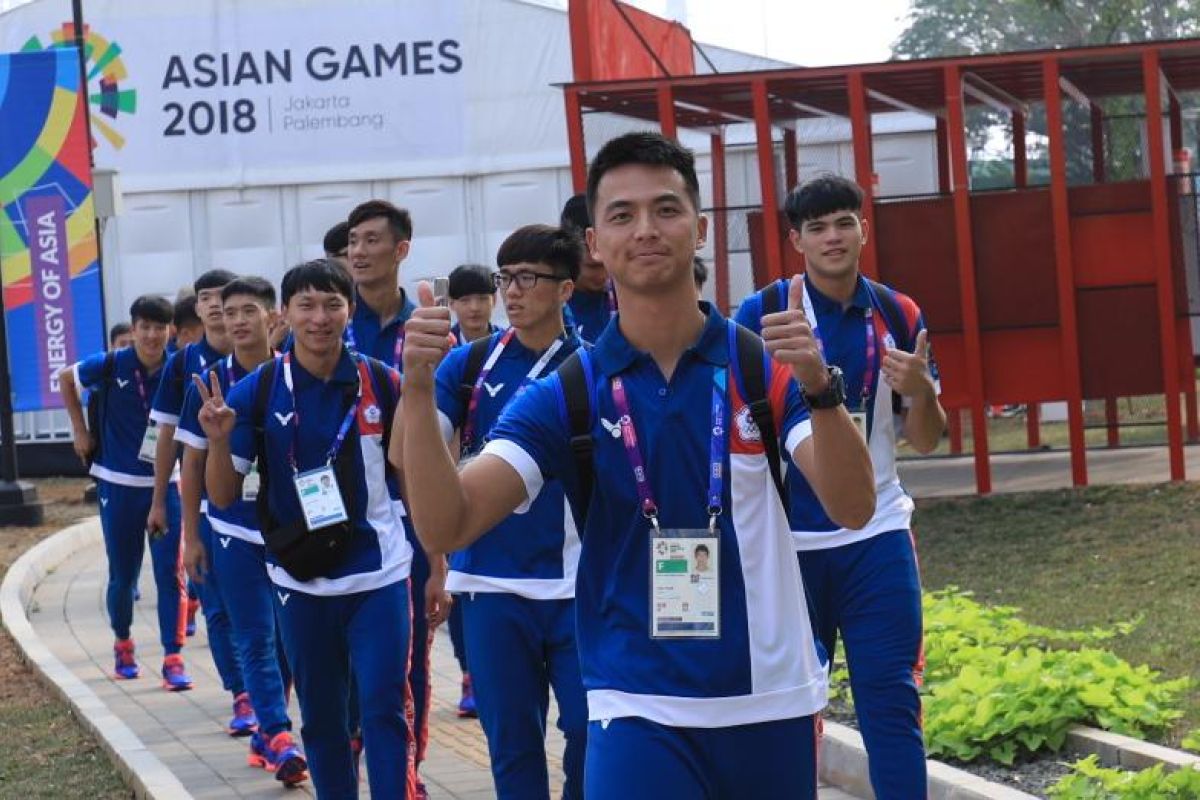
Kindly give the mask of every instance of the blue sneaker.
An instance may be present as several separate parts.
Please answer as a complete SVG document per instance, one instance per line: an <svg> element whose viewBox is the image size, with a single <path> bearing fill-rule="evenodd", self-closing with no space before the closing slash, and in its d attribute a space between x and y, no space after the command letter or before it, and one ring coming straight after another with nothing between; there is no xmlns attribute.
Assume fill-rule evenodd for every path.
<svg viewBox="0 0 1200 800"><path fill-rule="evenodd" d="M178 654L167 655L164 660L162 671L164 689L174 692L191 690L193 686L192 681L186 672L182 656Z"/></svg>
<svg viewBox="0 0 1200 800"><path fill-rule="evenodd" d="M227 730L230 736L237 737L249 736L257 730L259 724L251 703L248 693L242 692L236 696L233 705L233 717L230 721Z"/></svg>
<svg viewBox="0 0 1200 800"><path fill-rule="evenodd" d="M251 767L266 769L270 769L269 747L267 737L261 733L256 731L251 734L250 738L249 751L247 755L247 765Z"/></svg>
<svg viewBox="0 0 1200 800"><path fill-rule="evenodd" d="M271 738L267 749L268 761L267 769L275 773L275 778L286 786L293 786L308 779L307 762L288 731L282 731Z"/></svg>
<svg viewBox="0 0 1200 800"><path fill-rule="evenodd" d="M114 657L115 661L114 678L121 680L131 680L140 677L140 668L135 659L135 646L132 639L118 639L114 645Z"/></svg>

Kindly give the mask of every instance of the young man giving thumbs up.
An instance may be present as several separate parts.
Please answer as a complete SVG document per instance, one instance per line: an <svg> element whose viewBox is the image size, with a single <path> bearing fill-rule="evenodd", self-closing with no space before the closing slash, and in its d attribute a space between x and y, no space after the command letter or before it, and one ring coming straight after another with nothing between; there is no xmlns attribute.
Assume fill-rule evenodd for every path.
<svg viewBox="0 0 1200 800"><path fill-rule="evenodd" d="M448 310L422 307L406 323L403 462L422 466L405 474L416 529L430 550L445 552L468 546L513 512L523 512L553 479L561 482L583 531L576 581L576 638L589 715L583 793L590 800L735 797L816 798L814 715L825 703L825 677L810 627L783 503L773 484L771 452L787 451L835 519L853 528L865 524L876 506L867 448L841 403L841 373L826 369L799 306L801 283L796 281L787 307L765 321L766 346L696 297L692 261L707 232L692 153L656 133L632 133L607 142L590 165L586 199L592 211L586 245L614 279L619 311L590 351L578 350L554 374L535 382L507 406L478 457L458 472L439 428L432 373L447 351ZM581 438L591 445L589 462L576 461ZM585 415L566 412L582 397L590 411ZM701 544L709 557L698 571L694 554Z"/></svg>
<svg viewBox="0 0 1200 800"><path fill-rule="evenodd" d="M859 255L867 236L867 221L861 218L862 191L855 183L827 174L793 190L786 203L792 244L806 259L801 306L826 362L844 371L846 408L870 448L878 503L869 523L856 527L837 522L803 474L791 468L788 475L789 515L804 581L814 611L817 633L832 656L839 631L844 641L856 709L869 757L871 781L878 799L925 797L926 775L917 686L923 659L920 585L910 525L913 503L898 482L895 460L896 438L901 431L915 450L925 453L936 448L946 420L939 403L937 373L930 356L925 322L916 304L908 297L859 274ZM770 312L783 307L793 286L781 280L746 299L735 319L770 340Z"/></svg>

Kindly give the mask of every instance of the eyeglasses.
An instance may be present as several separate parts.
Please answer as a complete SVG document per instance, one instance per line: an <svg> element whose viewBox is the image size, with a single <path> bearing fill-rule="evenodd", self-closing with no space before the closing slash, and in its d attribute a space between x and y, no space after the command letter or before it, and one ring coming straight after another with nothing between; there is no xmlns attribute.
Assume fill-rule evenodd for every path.
<svg viewBox="0 0 1200 800"><path fill-rule="evenodd" d="M521 290L529 290L535 287L539 279L560 282L567 279L561 276L530 271L519 271L514 273L498 272L492 275L492 279L494 287L501 291L507 290L514 281Z"/></svg>

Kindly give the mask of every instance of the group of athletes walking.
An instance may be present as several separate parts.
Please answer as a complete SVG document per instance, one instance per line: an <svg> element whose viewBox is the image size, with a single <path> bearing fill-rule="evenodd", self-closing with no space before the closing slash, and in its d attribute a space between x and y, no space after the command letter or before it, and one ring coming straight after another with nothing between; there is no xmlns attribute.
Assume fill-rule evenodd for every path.
<svg viewBox="0 0 1200 800"><path fill-rule="evenodd" d="M945 422L923 317L912 299L859 273L858 256L868 234L860 189L848 179L824 175L793 189L786 203L791 244L805 256L806 272L748 296L732 321L700 297L707 271L696 256L707 234L692 153L658 134L634 133L607 142L590 165L586 193L568 201L558 224L530 224L512 232L499 247L494 268L466 264L413 297L398 287L414 236L410 214L383 200L365 201L325 237L326 257L291 268L279 284L215 269L196 279L193 299L175 305L153 294L137 298L130 310L131 344L91 356L65 371L61 382L79 453L96 479L109 573L106 602L114 637L114 678L132 681L142 673L130 626L137 582L147 543L154 572L164 688L180 692L193 686L182 657L192 586L203 612L212 659L233 707L228 733L249 738L249 761L288 786L310 780L319 798L357 798L363 762L372 798L426 798L419 768L426 755L434 630L447 619L464 680L458 713L480 718L499 798L548 798L545 734L552 690L565 740L563 794L565 798L814 798L829 665L840 636L877 798L924 798L926 777L920 722L921 610L910 501L896 477L895 450L901 437L919 452L936 447ZM293 686L301 709L297 735L287 707ZM203 333L188 343L188 303ZM508 328L491 323L498 296Z"/></svg>

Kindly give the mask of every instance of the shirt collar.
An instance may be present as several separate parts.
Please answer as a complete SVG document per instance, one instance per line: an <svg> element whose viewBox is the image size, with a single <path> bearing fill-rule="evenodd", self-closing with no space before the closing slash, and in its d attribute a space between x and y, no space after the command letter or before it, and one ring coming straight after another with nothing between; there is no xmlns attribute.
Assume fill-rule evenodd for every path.
<svg viewBox="0 0 1200 800"><path fill-rule="evenodd" d="M645 358L649 355L635 349L624 336L620 329L620 312L595 343L592 353L604 374L611 376L624 372L640 358ZM702 301L698 304L705 315L705 322L699 337L684 353L694 353L698 358L716 366L726 366L729 362L727 331L728 320L708 302Z"/></svg>
<svg viewBox="0 0 1200 800"><path fill-rule="evenodd" d="M829 310L836 309L840 311L842 307L840 303L828 297L819 291L810 280L809 276L805 274L805 286L815 309ZM872 307L871 293L863 276L860 273L857 277L855 290L848 305L864 311Z"/></svg>
<svg viewBox="0 0 1200 800"><path fill-rule="evenodd" d="M380 317L362 298L356 286L355 291L355 308L353 318L355 322L368 320L382 329ZM387 327L403 325L409 318L416 307L402 287L400 290L402 301L400 310L396 317L389 321Z"/></svg>
<svg viewBox="0 0 1200 800"><path fill-rule="evenodd" d="M359 379L357 364L348 347L343 346L341 355L329 383L334 384L356 384ZM322 383L314 375L305 370L293 353L291 361L294 382L297 390L312 384Z"/></svg>

